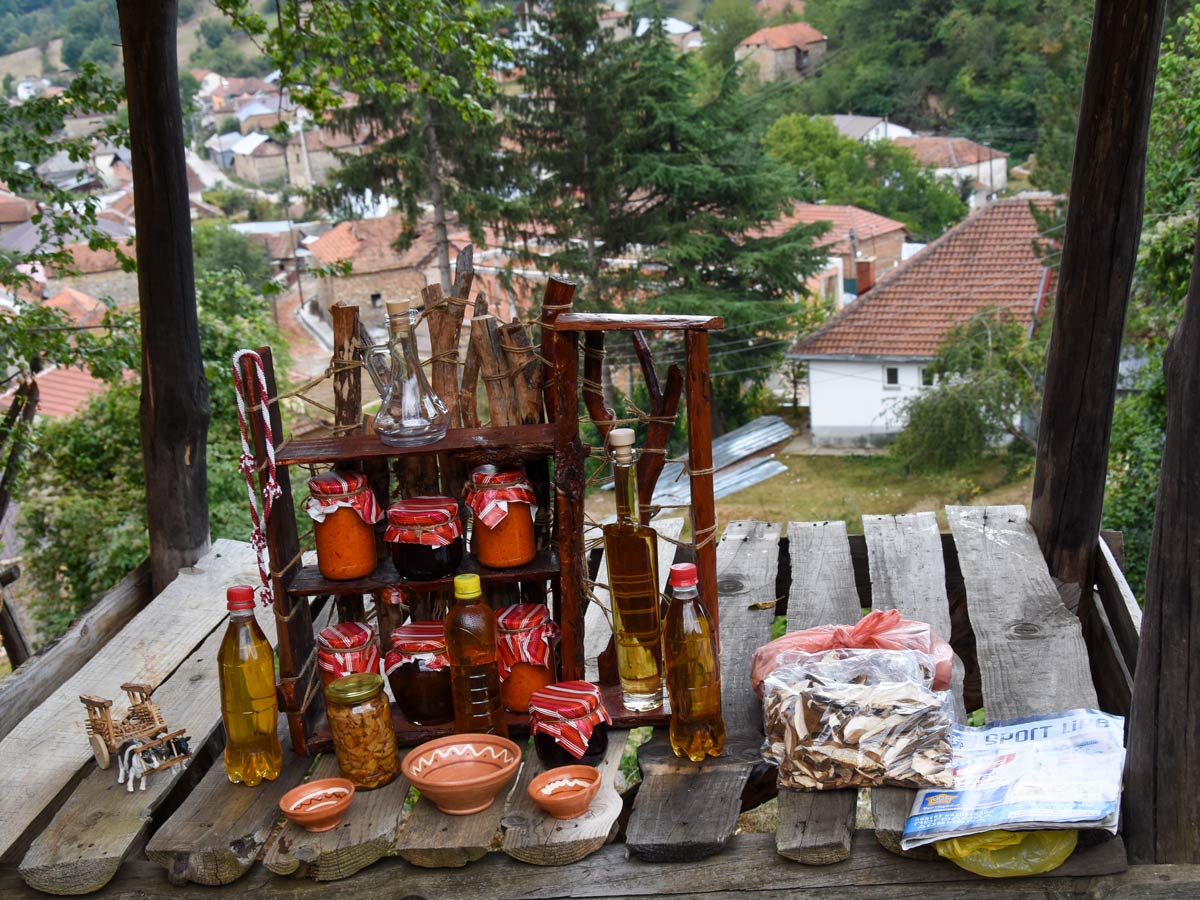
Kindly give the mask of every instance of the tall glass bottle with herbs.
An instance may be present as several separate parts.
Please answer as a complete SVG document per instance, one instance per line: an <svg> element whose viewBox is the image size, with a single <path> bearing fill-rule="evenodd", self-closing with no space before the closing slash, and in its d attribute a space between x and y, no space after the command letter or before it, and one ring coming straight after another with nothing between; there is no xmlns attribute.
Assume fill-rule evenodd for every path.
<svg viewBox="0 0 1200 900"><path fill-rule="evenodd" d="M610 432L608 443L615 478L617 522L603 526L618 667L624 707L635 711L656 709L662 706L663 671L658 586L657 536L654 529L640 524L638 516L639 506L635 465L634 430L618 427Z"/></svg>
<svg viewBox="0 0 1200 900"><path fill-rule="evenodd" d="M507 737L507 724L501 698L495 613L483 598L478 574L462 574L454 578L455 601L444 621L446 648L450 663L455 732L496 734Z"/></svg>
<svg viewBox="0 0 1200 900"><path fill-rule="evenodd" d="M278 717L273 650L254 616L254 589L249 586L233 586L227 590L228 626L218 652L218 670L222 718L226 734L224 759L229 781L253 786L278 777L282 763L282 750L277 731Z"/></svg>
<svg viewBox="0 0 1200 900"><path fill-rule="evenodd" d="M698 594L696 565L689 563L672 565L668 582L673 592L663 624L663 639L667 686L671 705L670 742L676 756L698 762L709 756L721 756L725 742L725 726L722 713L720 667L717 644L712 621Z"/></svg>

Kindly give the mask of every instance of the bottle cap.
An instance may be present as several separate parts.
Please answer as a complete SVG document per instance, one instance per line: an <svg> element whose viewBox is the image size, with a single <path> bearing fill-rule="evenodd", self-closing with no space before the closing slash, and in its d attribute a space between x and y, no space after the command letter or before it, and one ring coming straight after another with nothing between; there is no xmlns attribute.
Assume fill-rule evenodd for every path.
<svg viewBox="0 0 1200 900"><path fill-rule="evenodd" d="M409 324L408 317L408 313L411 305L411 301L407 299L391 300L385 302L389 329L391 330L400 329L407 329Z"/></svg>
<svg viewBox="0 0 1200 900"><path fill-rule="evenodd" d="M383 678L379 675L374 673L352 673L336 679L328 684L324 690L326 697L332 701L345 704L358 702L366 700L380 693L384 684Z"/></svg>
<svg viewBox="0 0 1200 900"><path fill-rule="evenodd" d="M238 585L227 588L227 610L239 610L254 609L254 588L246 585Z"/></svg>
<svg viewBox="0 0 1200 900"><path fill-rule="evenodd" d="M608 438L608 445L615 458L625 461L632 458L635 433L632 428L615 428L610 431Z"/></svg>
<svg viewBox="0 0 1200 900"><path fill-rule="evenodd" d="M698 581L697 570L695 565L691 563L673 564L670 569L669 581L669 585L673 587L688 587L696 585Z"/></svg>
<svg viewBox="0 0 1200 900"><path fill-rule="evenodd" d="M481 596L481 586L478 574L461 574L454 577L454 590L456 598L467 599L475 598Z"/></svg>

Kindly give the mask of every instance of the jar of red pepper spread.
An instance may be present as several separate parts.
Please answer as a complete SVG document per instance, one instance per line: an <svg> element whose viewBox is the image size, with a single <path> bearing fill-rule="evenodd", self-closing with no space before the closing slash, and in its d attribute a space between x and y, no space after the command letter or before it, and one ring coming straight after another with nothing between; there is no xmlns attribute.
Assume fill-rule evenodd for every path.
<svg viewBox="0 0 1200 900"><path fill-rule="evenodd" d="M531 696L529 707L535 750L545 768L576 764L597 766L608 750L608 729L611 719L601 700L599 687L586 681L569 681L550 685L537 691Z"/></svg>
<svg viewBox="0 0 1200 900"><path fill-rule="evenodd" d="M559 635L558 626L553 622L546 605L535 603L521 603L497 610L498 658L501 681L501 699L506 709L512 712L528 712L531 693L555 682L555 649Z"/></svg>
<svg viewBox="0 0 1200 900"><path fill-rule="evenodd" d="M537 507L535 496L522 467L500 468L489 464L472 469L466 502L474 514L473 549L481 565L492 568L513 568L528 564L537 555L532 521Z"/></svg>
<svg viewBox="0 0 1200 900"><path fill-rule="evenodd" d="M317 636L317 661L321 682L325 687L338 678L351 674L364 673L378 673L380 661L379 647L375 639L375 631L371 626L352 621L339 623L323 629Z"/></svg>
<svg viewBox="0 0 1200 900"><path fill-rule="evenodd" d="M331 471L311 478L308 483L311 495L305 505L308 515L312 518L319 570L324 577L331 580L349 580L369 576L377 565L373 524L381 519L381 511L365 475L360 473Z"/></svg>
<svg viewBox="0 0 1200 900"><path fill-rule="evenodd" d="M449 660L447 655L443 621L425 621L410 623L392 630L390 639L392 647L385 659L385 670L397 704L411 723L422 725L440 724L453 721L454 715Z"/></svg>
<svg viewBox="0 0 1200 900"><path fill-rule="evenodd" d="M433 581L453 575L460 565L463 554L463 540L458 501L450 497L434 496L420 496L395 502L387 509L388 527L385 533L385 541L389 543L394 565L399 576L410 581Z"/></svg>

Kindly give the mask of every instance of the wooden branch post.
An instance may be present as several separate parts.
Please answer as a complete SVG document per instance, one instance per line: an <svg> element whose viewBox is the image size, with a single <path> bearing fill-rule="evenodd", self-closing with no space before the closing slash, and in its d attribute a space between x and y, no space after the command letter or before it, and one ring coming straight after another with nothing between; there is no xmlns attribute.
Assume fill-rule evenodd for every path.
<svg viewBox="0 0 1200 900"><path fill-rule="evenodd" d="M332 381L334 394L335 434L341 436L360 433L362 424L362 399L361 370L352 364L360 357L358 340L359 310L357 305L350 305L339 301L331 306L334 351L332 359L334 370ZM362 594L349 594L337 597L336 604L339 621L365 621L365 606ZM372 489L378 489L381 474L384 498L386 502L386 463L371 460L370 471L364 466L364 474L368 475ZM376 541L381 546L383 541Z"/></svg>
<svg viewBox="0 0 1200 900"><path fill-rule="evenodd" d="M148 4L134 0L117 0L128 103L131 161L137 176L134 187L139 299L142 346L141 431L153 589L156 594L176 577L180 568L194 564L209 548L209 528L206 468L206 439L210 414L209 391L201 358L194 281L191 229L176 51L177 0Z"/></svg>
<svg viewBox="0 0 1200 900"><path fill-rule="evenodd" d="M1087 589L1100 525L1120 346L1142 220L1146 145L1165 1L1097 0L1080 115L1038 441L1037 462L1030 518L1053 576Z"/></svg>
<svg viewBox="0 0 1200 900"><path fill-rule="evenodd" d="M1200 238L1198 234L1185 313L1169 345L1165 361L1168 413L1166 440L1162 461L1129 730L1123 829L1132 863L1200 863L1200 772L1193 757L1200 728L1200 711L1195 702L1195 686L1200 678L1200 458L1196 449L1200 444Z"/></svg>
<svg viewBox="0 0 1200 900"><path fill-rule="evenodd" d="M699 584L700 597L719 632L718 594L715 576L717 555L715 502L713 490L712 430L711 413L712 388L708 368L708 346L707 331L690 329L684 336L687 364L687 398L689 454L693 539L697 546L696 553L698 571L715 577L701 578Z"/></svg>

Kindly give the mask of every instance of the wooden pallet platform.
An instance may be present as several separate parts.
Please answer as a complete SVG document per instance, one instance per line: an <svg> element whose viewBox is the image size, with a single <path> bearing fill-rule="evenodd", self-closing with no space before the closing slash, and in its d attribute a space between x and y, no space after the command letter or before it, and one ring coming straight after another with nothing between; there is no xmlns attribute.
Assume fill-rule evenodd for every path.
<svg viewBox="0 0 1200 900"><path fill-rule="evenodd" d="M1126 702L1137 627L1125 595L1103 587L1124 584L1118 569L1104 561L1087 635L1062 603L1020 507L951 507L948 512L953 537L939 533L933 513L864 518L865 538L848 537L844 523L731 523L716 546L722 627L722 679L728 739L726 756L694 766L671 756L663 727L638 752L642 783L622 796L621 756L627 732L614 728L601 793L586 817L559 823L534 808L523 791L541 766L532 753L489 811L470 817L445 817L423 798L406 810L404 780L356 799L342 827L322 837L280 826L276 804L284 789L337 768L329 756L312 763L291 754L279 781L254 790L228 784L219 758L193 787L176 778L123 814L124 792L111 790L112 773L90 771L85 748L54 768L53 783L68 786L25 813L35 840L17 868L0 870L0 894L41 896L27 886L74 893L101 887L108 896L191 896L190 884L231 884L231 890L292 897L332 896L380 892L429 896L628 896L703 893L719 897L758 893L840 897L1107 896L1194 896L1200 877L1188 867L1155 867L1157 881L1128 868L1121 838L1084 842L1065 866L1046 877L989 884L941 860L906 859L895 852L911 792L872 790L874 833L855 828L857 791L779 792L776 834L735 835L739 812L774 795L774 771L760 761L760 712L748 681L750 654L770 637L774 616L785 611L788 630L858 619L865 607L896 608L951 632L950 599L965 590L975 649L958 649L971 665L955 664L955 689L981 675L988 715L994 718ZM200 711L183 722L197 737L212 732L217 714L204 668L221 625L214 616L175 672L160 676L164 700L180 691L172 706ZM211 606L219 610L224 586L245 577L246 553L226 571L207 559L196 569L220 572L222 584L204 584ZM113 658L110 677L127 680ZM0 764L12 765L0 743Z"/></svg>

